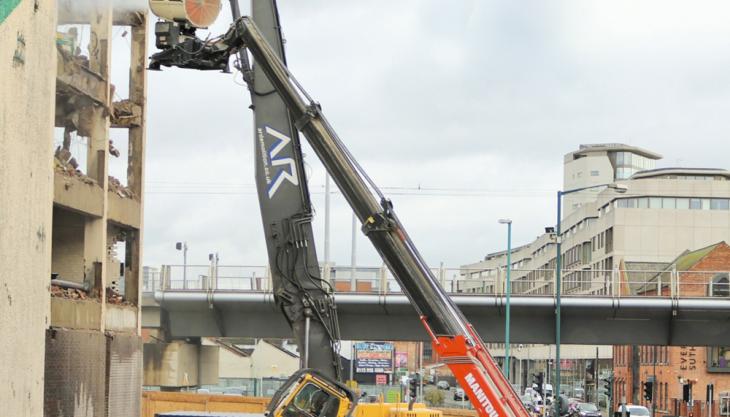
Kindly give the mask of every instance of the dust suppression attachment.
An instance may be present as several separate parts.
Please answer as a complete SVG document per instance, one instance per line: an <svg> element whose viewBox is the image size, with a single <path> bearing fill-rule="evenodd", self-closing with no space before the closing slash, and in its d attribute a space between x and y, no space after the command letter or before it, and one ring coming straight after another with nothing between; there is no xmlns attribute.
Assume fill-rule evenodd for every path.
<svg viewBox="0 0 730 417"><path fill-rule="evenodd" d="M150 10L157 16L166 20L182 23L186 23L197 28L205 28L212 24L217 18L222 7L221 0L149 0Z"/></svg>

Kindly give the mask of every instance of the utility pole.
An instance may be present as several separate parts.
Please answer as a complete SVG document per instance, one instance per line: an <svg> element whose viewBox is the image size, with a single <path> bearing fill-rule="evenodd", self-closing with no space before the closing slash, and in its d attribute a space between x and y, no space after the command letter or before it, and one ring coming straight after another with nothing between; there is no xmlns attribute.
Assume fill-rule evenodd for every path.
<svg viewBox="0 0 730 417"><path fill-rule="evenodd" d="M352 231L351 254L351 265L350 288L351 293L356 291L356 248L357 226L357 219L353 211L352 218Z"/></svg>
<svg viewBox="0 0 730 417"><path fill-rule="evenodd" d="M556 236L555 289L556 302L555 319L556 326L555 331L556 350L555 353L555 366L554 397L556 401L555 416L559 417L560 403L561 368L560 363L561 331L561 309L562 289L561 266L562 256L561 243L562 199L564 195L575 193L593 188L604 187L615 190L618 193L625 193L628 189L624 184L610 183L608 184L600 184L563 191L561 190L557 192L557 220L555 230Z"/></svg>
<svg viewBox="0 0 730 417"><path fill-rule="evenodd" d="M350 381L354 381L354 366L356 358L355 357L356 353L355 346L355 342L351 340L351 356L349 373L350 375Z"/></svg>
<svg viewBox="0 0 730 417"><path fill-rule="evenodd" d="M423 350L424 342L418 342L418 363L419 385L419 390L417 398L421 400L419 401L423 401L423 388L424 382L425 372L423 368Z"/></svg>
<svg viewBox="0 0 730 417"><path fill-rule="evenodd" d="M187 253L188 249L187 242L177 242L176 245L176 249L183 252L183 289L187 289L187 281L186 277L187 263Z"/></svg>
<svg viewBox="0 0 730 417"><path fill-rule="evenodd" d="M505 354L503 370L507 381L511 382L510 377L511 372L510 359L510 308L511 286L511 235L512 219L501 219L497 222L501 224L506 224L508 232L507 243L507 254L506 277L506 308L505 331Z"/></svg>
<svg viewBox="0 0 730 417"><path fill-rule="evenodd" d="M599 389L599 374L600 376L599 369L599 348L600 347L596 346L596 354L595 359L593 379L594 383L594 390L595 404L598 405L599 401L599 393L598 395Z"/></svg>
<svg viewBox="0 0 730 417"><path fill-rule="evenodd" d="M631 403L636 404L640 404L639 397L639 383L640 371L639 373L640 356L639 345L632 345L632 351L631 374L632 378L631 389Z"/></svg>
<svg viewBox="0 0 730 417"><path fill-rule="evenodd" d="M327 268L329 264L330 260L330 177L328 172L326 172L325 181L325 200L324 219L325 223L324 234L324 260L325 268Z"/></svg>

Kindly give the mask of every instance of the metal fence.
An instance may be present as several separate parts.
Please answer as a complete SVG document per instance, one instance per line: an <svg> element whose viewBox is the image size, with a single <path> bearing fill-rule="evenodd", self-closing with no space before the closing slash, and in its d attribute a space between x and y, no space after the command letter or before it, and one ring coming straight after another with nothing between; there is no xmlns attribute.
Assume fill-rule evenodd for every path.
<svg viewBox="0 0 730 417"><path fill-rule="evenodd" d="M730 271L622 270L561 269L562 296L584 295L614 297L635 296L658 297L730 297ZM173 290L178 291L238 291L271 292L273 288L269 267L258 265L163 265L156 271L144 274L144 292ZM370 294L398 294L402 292L398 283L386 267L325 267L320 270L321 275L333 288L335 292L350 292ZM506 273L505 269L491 270L440 267L431 269L440 284L449 293L501 295L506 295ZM555 270L545 269L512 269L510 278L512 295L555 295Z"/></svg>
<svg viewBox="0 0 730 417"><path fill-rule="evenodd" d="M286 378L274 378L269 377L265 378L219 378L219 383L216 385L203 385L195 390L215 394L221 394L270 397L286 382Z"/></svg>

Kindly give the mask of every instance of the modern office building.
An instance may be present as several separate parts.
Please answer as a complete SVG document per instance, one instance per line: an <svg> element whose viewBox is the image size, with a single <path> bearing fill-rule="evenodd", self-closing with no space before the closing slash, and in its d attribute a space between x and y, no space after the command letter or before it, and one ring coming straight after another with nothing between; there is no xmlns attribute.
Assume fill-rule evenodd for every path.
<svg viewBox="0 0 730 417"><path fill-rule="evenodd" d="M730 241L730 171L710 168L656 168L655 163L662 157L654 152L622 144L580 145L580 150L566 154L564 161L564 190L595 186L587 190L565 196L563 205L566 209L561 223L563 291L568 293L605 294L635 287L621 282L638 281L655 276L655 271L663 271L682 251L698 249L720 241ZM553 292L556 254L556 236L552 227L547 227L545 232L532 242L514 249L512 253L512 289L513 293L548 294ZM498 292L503 285L503 271L506 266L506 251L488 254L482 261L462 266L462 280L457 289L463 292ZM600 185L619 183L626 189L618 190Z"/></svg>
<svg viewBox="0 0 730 417"><path fill-rule="evenodd" d="M595 144L580 145L578 150L567 154L564 158L564 169L563 190L569 190L611 183L628 179L634 174L640 171L655 168L655 162L663 157L659 154L640 148L617 143ZM567 217L576 210L584 203L596 200L596 194L603 190L601 186L581 193L571 194L565 196L563 215Z"/></svg>

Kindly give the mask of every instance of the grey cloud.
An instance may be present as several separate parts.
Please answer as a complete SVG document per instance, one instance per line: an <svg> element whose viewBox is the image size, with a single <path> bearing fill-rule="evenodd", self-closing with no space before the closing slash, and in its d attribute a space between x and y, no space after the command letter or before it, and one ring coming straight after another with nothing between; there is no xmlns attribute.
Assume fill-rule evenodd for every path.
<svg viewBox="0 0 730 417"><path fill-rule="evenodd" d="M515 222L515 244L527 242L555 220L553 192L561 186L562 156L584 142L623 141L665 154L664 165L727 166L728 142L730 27L721 23L729 9L716 2L705 2L689 11L679 2L622 2L575 1L518 3L507 1L438 2L434 1L289 1L279 2L290 68L311 94L320 101L333 126L378 183L385 186L507 190L475 196L425 196L393 195L397 211L429 262L453 265L479 260L488 251L503 249L505 236L495 219L510 216ZM217 190L242 191L224 184L253 184L253 161L248 93L227 74L174 70L149 74L148 181L213 183ZM149 194L146 210L146 260L150 263L172 262L178 255L171 246L177 238L195 242L203 257L215 247L224 250L226 262L264 264L265 252L255 194L250 187L241 194L207 196L199 194ZM341 264L349 263L350 211L338 196L333 201L333 259ZM324 173L312 151L305 147L318 216L314 223L322 256ZM358 255L366 263L378 263L377 255L360 235ZM226 11L211 32L221 33L229 18ZM660 3L663 13L651 12ZM186 191L179 184L168 189Z"/></svg>

